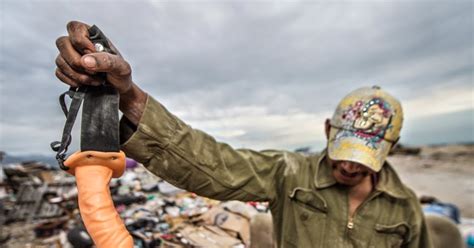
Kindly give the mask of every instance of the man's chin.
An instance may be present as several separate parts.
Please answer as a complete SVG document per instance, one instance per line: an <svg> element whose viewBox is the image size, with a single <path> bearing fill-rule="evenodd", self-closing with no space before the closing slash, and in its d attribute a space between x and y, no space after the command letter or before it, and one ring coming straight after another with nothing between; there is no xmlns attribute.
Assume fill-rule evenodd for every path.
<svg viewBox="0 0 474 248"><path fill-rule="evenodd" d="M336 180L338 183L339 184L343 186L350 187L354 186L358 184L358 182L353 182Z"/></svg>
<svg viewBox="0 0 474 248"><path fill-rule="evenodd" d="M339 184L345 186L354 186L358 184L364 179L359 176L355 177L348 177L343 175L339 173L336 173L336 175L334 175L335 178L338 183Z"/></svg>

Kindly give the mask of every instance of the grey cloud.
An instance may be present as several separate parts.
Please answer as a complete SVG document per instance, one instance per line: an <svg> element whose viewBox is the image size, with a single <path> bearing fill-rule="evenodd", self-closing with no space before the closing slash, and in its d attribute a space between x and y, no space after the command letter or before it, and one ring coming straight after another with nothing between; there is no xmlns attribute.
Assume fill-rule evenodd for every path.
<svg viewBox="0 0 474 248"><path fill-rule="evenodd" d="M227 20L228 24L213 32L214 36L220 34L220 42L210 49L207 43L209 32L200 26L196 27L192 42L192 50L185 53L171 53L169 58L165 56L147 66L155 68L156 73L147 76L144 81L165 94L180 94L187 91L192 91L198 86L206 90L215 88L235 92L243 91L250 84L254 89L277 94L284 93L281 88L283 84L292 84L303 92L310 88L324 84L333 84L332 90L343 94L348 90L346 85L360 85L374 82L394 85L405 94L416 94L418 88L435 83L441 83L447 78L466 73L466 69L472 66L472 58L469 54L472 38L467 28L472 25L470 12L466 10L465 4L450 6L446 4L434 4L437 9L425 11L434 5L430 3L414 4L403 3L399 6L384 6L392 4L380 4L367 11L364 5L359 3L348 7L340 6L360 14L353 17L341 18L334 28L329 24L325 29L317 25L318 16L314 14L313 8L305 6L304 11L298 15L283 15L286 19L279 17L275 21L268 16L259 22L248 13L240 13L239 18ZM394 78L387 77L385 69L398 70L397 74L403 75L407 67L418 62L423 63L426 56L436 57L442 55L446 57L446 68L432 68L413 75L398 76ZM238 99L240 104L263 103L259 93L257 99L248 96L244 99ZM357 17L367 15L369 20L354 29L351 23L357 21ZM464 61L461 68L457 67L449 68L450 60L455 61L460 59ZM293 27L299 23L306 23L304 32L295 32ZM171 45L189 42L184 36L175 40ZM311 106L315 104L300 101L301 106ZM150 60L161 55L150 54ZM227 104L235 104L227 99ZM274 28L266 23L273 23ZM321 99L325 102L329 99Z"/></svg>
<svg viewBox="0 0 474 248"><path fill-rule="evenodd" d="M341 97L354 88L372 84L379 84L406 102L435 89L472 87L473 49L473 3L469 1L370 2L283 2L279 3L259 2L201 2L97 1L19 1L7 0L2 2L0 69L1 73L0 101L1 149L17 152L40 151L43 143L47 144L46 135L39 137L37 143L28 145L28 138L33 137L37 131L18 133L15 140L4 127L17 124L28 130L54 130L59 133L64 120L57 102L57 96L68 88L58 83L54 76L56 50L54 42L57 37L66 33L65 24L74 19L97 24L113 41L133 67L135 81L172 110L183 113L185 120L198 123L215 112L241 106L257 106L265 108L267 114L282 115L297 111L319 116L333 109ZM237 144L269 144L273 138L286 137L285 130L269 130L248 128L245 136L231 140ZM188 118L190 110L203 113Z"/></svg>

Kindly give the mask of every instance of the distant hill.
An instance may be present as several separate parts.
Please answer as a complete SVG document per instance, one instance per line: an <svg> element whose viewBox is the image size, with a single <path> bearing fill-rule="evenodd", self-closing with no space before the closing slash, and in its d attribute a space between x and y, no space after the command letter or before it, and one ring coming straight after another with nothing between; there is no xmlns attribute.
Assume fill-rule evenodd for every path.
<svg viewBox="0 0 474 248"><path fill-rule="evenodd" d="M52 153L50 156L36 154L26 155L20 155L14 156L7 153L4 157L2 164L9 164L20 163L30 161L35 161L42 162L49 165L53 168L59 168L59 167L55 158L55 154ZM474 146L474 142L463 142L455 144L436 144L421 146L409 145L405 146L412 149L419 149L423 147L439 148L441 147ZM316 151L316 153L320 149L314 150L310 147L303 147L295 150L296 152L300 152L306 154L310 154Z"/></svg>
<svg viewBox="0 0 474 248"><path fill-rule="evenodd" d="M28 161L36 161L44 163L49 165L54 168L59 168L59 167L53 153L51 156L39 155L26 155L14 156L10 155L7 153L4 158L2 162L2 164L11 164L20 163Z"/></svg>

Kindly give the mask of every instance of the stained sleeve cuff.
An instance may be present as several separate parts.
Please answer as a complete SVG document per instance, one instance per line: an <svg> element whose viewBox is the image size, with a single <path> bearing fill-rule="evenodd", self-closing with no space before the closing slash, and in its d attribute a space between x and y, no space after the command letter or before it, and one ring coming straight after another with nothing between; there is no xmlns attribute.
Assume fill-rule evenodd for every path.
<svg viewBox="0 0 474 248"><path fill-rule="evenodd" d="M179 130L179 124L176 117L172 114L161 104L152 97L148 96L143 114L139 122L138 126L134 126L124 115L120 122L120 130L121 148L127 155L141 163L145 164L157 153L166 148L169 144L176 131Z"/></svg>

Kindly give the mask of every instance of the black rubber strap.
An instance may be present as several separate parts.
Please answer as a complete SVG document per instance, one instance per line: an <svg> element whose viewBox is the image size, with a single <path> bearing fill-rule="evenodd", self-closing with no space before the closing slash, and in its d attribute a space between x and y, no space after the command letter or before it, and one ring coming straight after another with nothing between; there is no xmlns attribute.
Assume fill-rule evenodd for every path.
<svg viewBox="0 0 474 248"><path fill-rule="evenodd" d="M64 165L64 163L66 157L66 153L70 144L71 144L72 138L71 134L78 112L80 108L86 92L87 92L87 87L81 87L77 88L71 88L66 92L60 95L59 100L62 109L66 117L66 120L62 135L61 141L55 141L51 143L51 148L57 152L56 159L61 169L66 170L70 169ZM66 95L72 98L69 110L67 108L65 98Z"/></svg>

